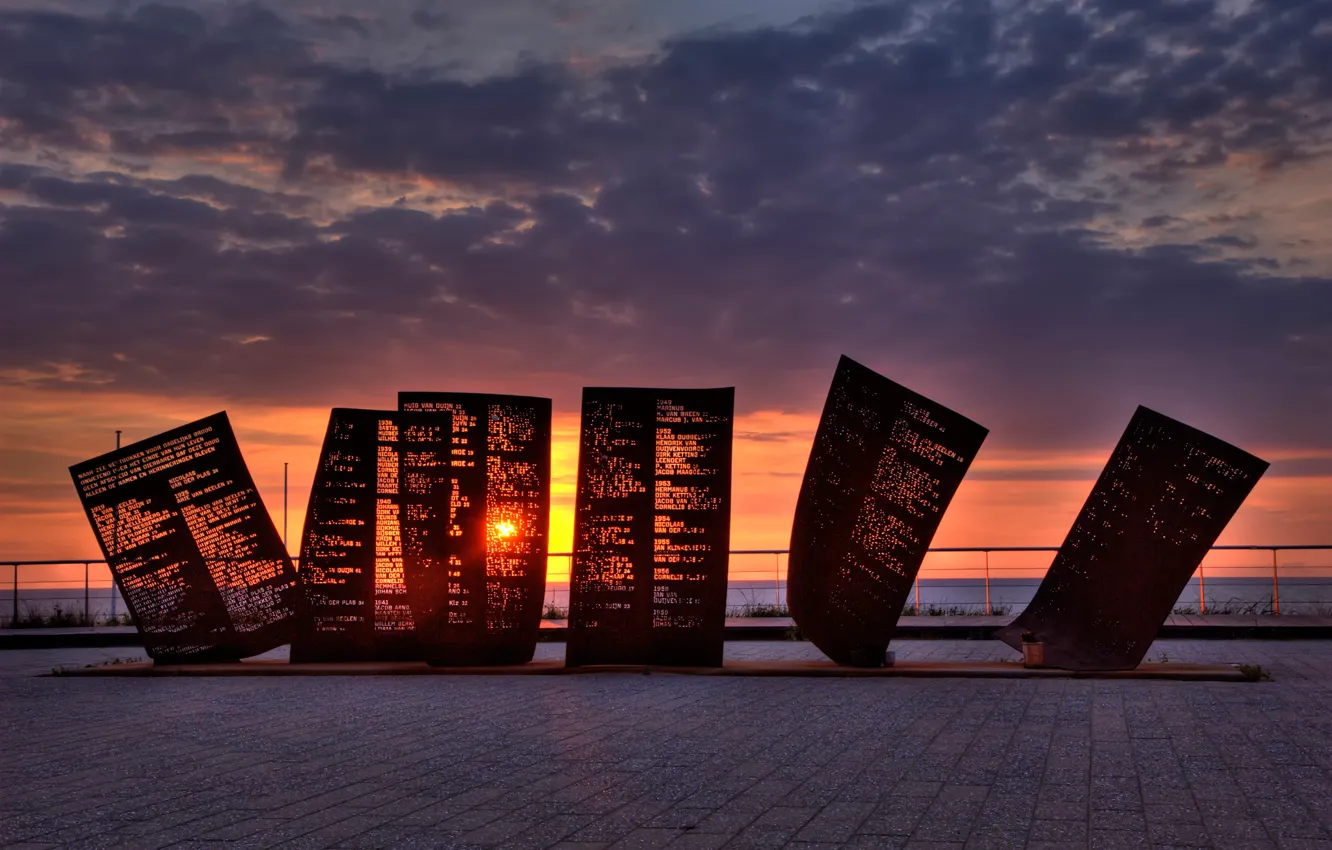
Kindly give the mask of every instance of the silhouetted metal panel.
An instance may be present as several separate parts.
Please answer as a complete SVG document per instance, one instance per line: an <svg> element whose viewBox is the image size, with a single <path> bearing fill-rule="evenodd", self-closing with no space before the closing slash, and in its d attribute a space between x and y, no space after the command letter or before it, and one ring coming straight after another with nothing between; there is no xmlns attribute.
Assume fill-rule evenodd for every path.
<svg viewBox="0 0 1332 850"><path fill-rule="evenodd" d="M301 543L301 570L307 605L292 651L294 661L319 661L416 658L419 653L400 530L403 503L399 473L404 459L404 432L412 435L409 460L430 450L448 454L451 420L447 413L423 417L390 411L333 409L310 496Z"/></svg>
<svg viewBox="0 0 1332 850"><path fill-rule="evenodd" d="M1045 665L1076 670L1128 670L1138 666L1197 567L1269 464L1214 437L1143 407L1139 407L1079 514L1032 602L1013 623L996 633L1001 640L1020 650L1022 632L1029 630L1044 643Z"/></svg>
<svg viewBox="0 0 1332 850"><path fill-rule="evenodd" d="M626 388L584 388L566 662L570 666L606 663L720 666L722 661L729 537L734 388L686 390Z"/></svg>
<svg viewBox="0 0 1332 850"><path fill-rule="evenodd" d="M424 655L431 663L446 665L518 664L530 661L535 651L545 593L550 499L551 403L549 399L485 394L400 392L398 407L421 420L403 434L403 552ZM429 418L439 411L451 417L451 442L445 421L445 439L434 449L436 423Z"/></svg>
<svg viewBox="0 0 1332 850"><path fill-rule="evenodd" d="M224 411L70 468L82 502L116 582L142 636L149 656L158 662L233 660L267 651L289 641L299 597L297 575L246 466Z"/></svg>
<svg viewBox="0 0 1332 850"><path fill-rule="evenodd" d="M836 663L882 667L889 642L925 554L946 508L988 432L978 424L899 385L848 358L841 358L824 408L797 503L788 564L788 607L804 635Z"/></svg>

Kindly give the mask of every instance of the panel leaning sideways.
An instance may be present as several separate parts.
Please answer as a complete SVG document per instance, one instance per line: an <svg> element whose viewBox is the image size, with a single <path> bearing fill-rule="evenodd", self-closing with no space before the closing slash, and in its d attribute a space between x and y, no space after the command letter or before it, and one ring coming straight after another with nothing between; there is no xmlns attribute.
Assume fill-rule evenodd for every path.
<svg viewBox="0 0 1332 850"><path fill-rule="evenodd" d="M844 356L840 359L822 415L796 505L788 566L788 607L804 635L832 660L842 665L883 667L888 646L907 598L942 516L989 431L972 421Z"/></svg>
<svg viewBox="0 0 1332 850"><path fill-rule="evenodd" d="M267 651L290 641L300 598L297 574L250 474L224 411L70 467L82 503L116 583L143 638L146 652L157 663L232 661Z"/></svg>
<svg viewBox="0 0 1332 850"><path fill-rule="evenodd" d="M1224 441L1144 407L1138 408L1093 488L1032 601L1014 621L995 635L1019 651L1024 637L1043 643L1044 666L1090 671L1123 670L1137 668L1197 567L1267 468L1268 463Z"/></svg>

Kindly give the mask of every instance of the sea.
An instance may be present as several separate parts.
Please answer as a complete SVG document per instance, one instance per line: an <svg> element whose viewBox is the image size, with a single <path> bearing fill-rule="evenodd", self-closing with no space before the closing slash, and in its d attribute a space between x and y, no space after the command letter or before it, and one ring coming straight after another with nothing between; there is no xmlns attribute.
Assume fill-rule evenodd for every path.
<svg viewBox="0 0 1332 850"><path fill-rule="evenodd" d="M1313 577L1281 578L1275 596L1271 576L1207 578L1190 580L1174 606L1177 613L1226 613L1271 614L1278 604L1281 615L1332 615L1332 578ZM19 588L17 601L20 618L49 617L58 613L80 617L89 610L97 623L125 613L124 598L107 586L89 587L86 596L81 583L76 588ZM986 613L986 585L982 579L920 579L908 597L903 614L979 615ZM765 581L745 580L729 582L726 602L728 616L781 616L785 614L786 582L770 580ZM1035 576L1028 578L996 578L989 581L989 609L994 614L1018 614L1030 602L1041 580ZM568 609L568 582L548 582L545 607L555 616ZM9 626L14 608L13 590L0 588L0 627Z"/></svg>

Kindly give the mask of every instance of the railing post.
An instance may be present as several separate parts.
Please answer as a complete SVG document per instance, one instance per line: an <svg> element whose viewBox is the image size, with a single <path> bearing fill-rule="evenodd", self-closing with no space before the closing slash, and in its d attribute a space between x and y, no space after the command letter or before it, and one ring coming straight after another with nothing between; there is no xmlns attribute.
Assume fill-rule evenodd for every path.
<svg viewBox="0 0 1332 850"><path fill-rule="evenodd" d="M992 609L991 605L989 563L989 549L984 551L985 563L985 615L990 617Z"/></svg>
<svg viewBox="0 0 1332 850"><path fill-rule="evenodd" d="M114 572L111 576L110 595L110 604L111 620L114 624L118 619L116 607L117 586L114 577Z"/></svg>
<svg viewBox="0 0 1332 850"><path fill-rule="evenodd" d="M83 617L85 625L91 625L92 621L90 607L89 578L89 561L84 561L85 573L85 595L84 617Z"/></svg>
<svg viewBox="0 0 1332 850"><path fill-rule="evenodd" d="M1279 602L1279 591L1277 555L1278 551L1275 546L1272 550L1272 565L1274 615L1280 615Z"/></svg>
<svg viewBox="0 0 1332 850"><path fill-rule="evenodd" d="M917 574L914 584L914 614L918 616L920 611L919 586L919 574Z"/></svg>
<svg viewBox="0 0 1332 850"><path fill-rule="evenodd" d="M774 609L780 608L781 604L780 565L780 556L774 552L774 584L775 588Z"/></svg>
<svg viewBox="0 0 1332 850"><path fill-rule="evenodd" d="M18 577L19 567L19 563L13 563L13 580L12 591L13 595L12 602L12 614L11 627L17 627L19 618L19 582Z"/></svg>
<svg viewBox="0 0 1332 850"><path fill-rule="evenodd" d="M571 618L572 610L572 574L574 555L571 551L566 557L567 563L567 571L568 579L566 583L566 602L564 607L566 608L566 617Z"/></svg>
<svg viewBox="0 0 1332 850"><path fill-rule="evenodd" d="M1205 614L1205 573L1203 565L1200 563L1198 568L1199 580L1199 590L1200 614Z"/></svg>

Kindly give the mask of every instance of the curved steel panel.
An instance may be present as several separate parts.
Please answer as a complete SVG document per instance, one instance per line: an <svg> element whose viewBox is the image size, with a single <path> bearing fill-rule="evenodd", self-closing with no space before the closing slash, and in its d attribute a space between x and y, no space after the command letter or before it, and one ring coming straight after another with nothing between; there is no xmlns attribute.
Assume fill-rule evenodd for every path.
<svg viewBox="0 0 1332 850"><path fill-rule="evenodd" d="M987 429L843 356L839 362L817 431L795 511L788 566L788 606L802 633L834 662L858 666L882 666L894 628L942 515L986 436Z"/></svg>
<svg viewBox="0 0 1332 850"><path fill-rule="evenodd" d="M1020 616L995 636L1020 651L1022 632L1029 631L1044 643L1045 666L1076 670L1128 670L1138 666L1202 559L1268 466L1267 462L1203 432L1144 407L1139 407L1081 510L1035 596Z"/></svg>
<svg viewBox="0 0 1332 850"><path fill-rule="evenodd" d="M402 499L399 483L402 454L401 439L408 419L397 412L338 408L332 410L309 500L301 542L301 572L306 606L292 646L292 660L302 662L417 658L419 653L401 542ZM445 413L432 422L438 449L447 453L451 419ZM428 427L417 435L417 451L423 448L421 437L432 433Z"/></svg>
<svg viewBox="0 0 1332 850"><path fill-rule="evenodd" d="M233 660L270 650L290 640L299 598L297 574L249 473L224 411L71 467L76 488L108 565L136 623L149 656L159 663Z"/></svg>

